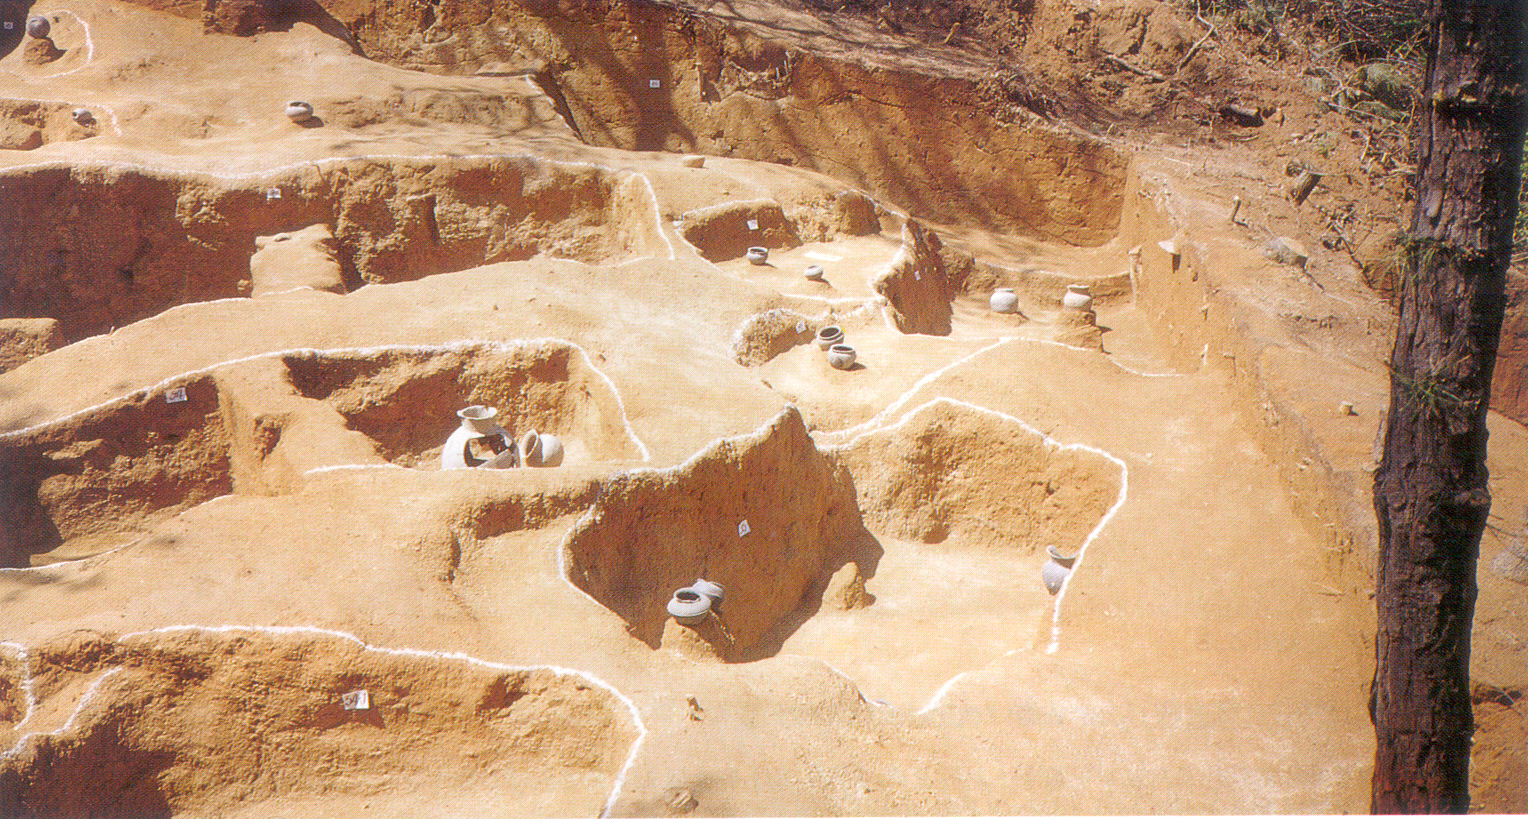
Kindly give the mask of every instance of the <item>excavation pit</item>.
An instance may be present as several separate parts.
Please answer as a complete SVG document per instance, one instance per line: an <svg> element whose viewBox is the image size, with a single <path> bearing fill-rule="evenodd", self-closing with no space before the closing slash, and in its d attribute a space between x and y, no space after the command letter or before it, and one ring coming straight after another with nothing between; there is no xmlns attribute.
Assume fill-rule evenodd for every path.
<svg viewBox="0 0 1528 819"><path fill-rule="evenodd" d="M440 654L375 649L317 629L172 628L120 638L78 635L31 649L34 694L29 735L0 760L0 812L7 816L107 816L164 817L188 814L251 817L282 811L322 813L330 799L365 798L378 815L408 816L424 798L436 809L471 815L507 811L523 815L598 814L641 729L627 703L592 677L563 669L506 666ZM344 696L358 690L368 691L368 709L346 709Z"/></svg>
<svg viewBox="0 0 1528 819"><path fill-rule="evenodd" d="M211 376L200 376L132 394L125 399L41 426L7 433L0 437L0 532L0 567L21 567L89 556L130 543L160 522L202 502L232 491L229 463L229 436L221 415L218 389Z"/></svg>
<svg viewBox="0 0 1528 819"><path fill-rule="evenodd" d="M386 461L409 468L438 469L441 447L460 422L457 411L476 404L499 409L495 421L517 441L533 430L554 435L565 445L562 463L570 465L593 462L639 460L640 446L626 425L618 395L578 347L549 340L518 345L463 345L455 349L398 349L335 353L293 353L282 358L299 395L327 403L343 417L350 428L371 438Z"/></svg>
<svg viewBox="0 0 1528 819"><path fill-rule="evenodd" d="M861 526L848 473L834 458L816 449L795 409L787 408L765 427L748 435L719 441L676 468L626 472L608 481L595 503L568 534L563 545L568 576L575 585L625 620L630 635L656 649L662 641L670 595L702 576L727 589L724 623L732 642L719 648L725 660L755 659L773 653L785 633L817 607L830 576L852 558L872 562L874 547Z"/></svg>

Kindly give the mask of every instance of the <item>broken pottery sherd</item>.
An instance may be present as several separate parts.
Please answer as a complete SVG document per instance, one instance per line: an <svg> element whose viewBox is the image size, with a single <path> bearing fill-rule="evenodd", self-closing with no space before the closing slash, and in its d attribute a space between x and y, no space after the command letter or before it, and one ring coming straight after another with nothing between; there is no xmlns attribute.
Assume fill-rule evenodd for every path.
<svg viewBox="0 0 1528 819"><path fill-rule="evenodd" d="M845 344L834 344L827 349L827 359L831 366L840 370L848 370L853 367L856 359L856 353L853 347Z"/></svg>
<svg viewBox="0 0 1528 819"><path fill-rule="evenodd" d="M989 307L993 312L1002 313L1013 313L1017 311L1018 297L1013 288L995 288L989 298Z"/></svg>

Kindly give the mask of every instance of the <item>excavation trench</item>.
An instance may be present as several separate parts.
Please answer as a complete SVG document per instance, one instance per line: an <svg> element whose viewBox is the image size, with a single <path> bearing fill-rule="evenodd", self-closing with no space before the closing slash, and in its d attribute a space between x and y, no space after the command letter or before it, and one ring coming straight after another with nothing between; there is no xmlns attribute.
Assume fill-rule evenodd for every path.
<svg viewBox="0 0 1528 819"><path fill-rule="evenodd" d="M94 816L166 817L190 812L232 816L269 815L272 804L290 811L323 813L328 799L364 796L381 815L410 815L425 798L438 810L473 814L488 810L530 815L597 815L642 728L620 696L583 674L546 668L519 668L438 655L377 649L320 630L180 627L115 639L81 632L31 649L29 666L0 665L11 691L29 685L34 700L0 715L0 729L26 720L27 738L6 745L0 760L0 812L9 817ZM395 804L387 794L408 794Z"/></svg>
<svg viewBox="0 0 1528 819"><path fill-rule="evenodd" d="M459 422L455 411L475 403L499 407L501 426L522 435L532 429L561 438L565 464L640 461L642 448L625 424L618 396L576 347L552 341L515 345L465 344L447 348L397 348L328 352L308 351L260 357L166 383L55 422L6 434L0 441L0 510L8 524L0 530L0 567L20 567L94 555L135 541L167 519L225 493L278 494L300 490L306 474L325 467L388 464L437 470L440 447Z"/></svg>
<svg viewBox="0 0 1528 819"><path fill-rule="evenodd" d="M286 233L317 224L331 225L345 286L408 281L434 274L545 254L593 262L657 251L664 246L653 221L651 198L640 180L593 166L523 158L336 160L236 180L111 166L36 168L5 173L0 201L0 301L6 317L46 317L58 320L64 337L74 340L147 318L179 304L248 295L257 237Z"/></svg>

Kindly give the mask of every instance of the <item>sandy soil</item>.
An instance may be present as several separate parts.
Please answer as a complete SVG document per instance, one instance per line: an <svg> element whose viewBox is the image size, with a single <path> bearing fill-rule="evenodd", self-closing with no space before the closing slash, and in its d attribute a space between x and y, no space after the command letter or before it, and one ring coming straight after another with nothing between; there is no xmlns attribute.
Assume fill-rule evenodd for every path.
<svg viewBox="0 0 1528 819"><path fill-rule="evenodd" d="M6 277L0 389L0 816L828 815L1363 812L1369 801L1373 524L1367 494L1385 393L1390 309L1350 266L1311 237L1307 215L1280 194L1284 174L1254 154L1108 142L966 102L981 89L981 64L896 48L896 40L763 3L690 11L647 5L463 3L409 18L402 3L333 2L297 21L255 25L230 1L202 29L199 3L48 0L56 58L18 46L0 59L0 252ZM1528 521L1528 428L1492 415L1493 527L1483 542L1476 642L1478 808L1523 811L1528 610L1511 562ZM441 448L469 404L494 405L506 430L555 434L566 452L556 468L440 470ZM664 612L670 594L701 576L727 587L713 617L684 626ZM1277 231L1315 248L1304 269L1272 263L1259 249ZM853 369L833 369L813 338L835 325L857 353ZM1041 583L1048 547L1076 558L1058 595ZM1093 315L1061 306L1072 283L1092 285ZM318 121L296 125L282 114L287 100L310 101ZM1015 290L1018 313L989 310L995 287ZM1231 194L1244 198L1243 224L1226 220Z"/></svg>

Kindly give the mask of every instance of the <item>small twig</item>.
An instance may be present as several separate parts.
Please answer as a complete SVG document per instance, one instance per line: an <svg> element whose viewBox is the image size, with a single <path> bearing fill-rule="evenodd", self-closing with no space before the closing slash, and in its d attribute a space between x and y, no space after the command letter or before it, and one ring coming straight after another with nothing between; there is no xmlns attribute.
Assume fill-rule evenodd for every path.
<svg viewBox="0 0 1528 819"><path fill-rule="evenodd" d="M1113 54L1106 54L1102 57L1104 61L1119 66L1137 74L1144 76L1154 81L1165 82L1167 77L1151 70L1139 67Z"/></svg>
<svg viewBox="0 0 1528 819"><path fill-rule="evenodd" d="M1175 73L1182 70L1206 42L1216 34L1216 27L1202 17L1198 0L1196 0L1196 10L1195 19L1209 30L1200 40L1193 44L1184 57L1178 64Z"/></svg>

